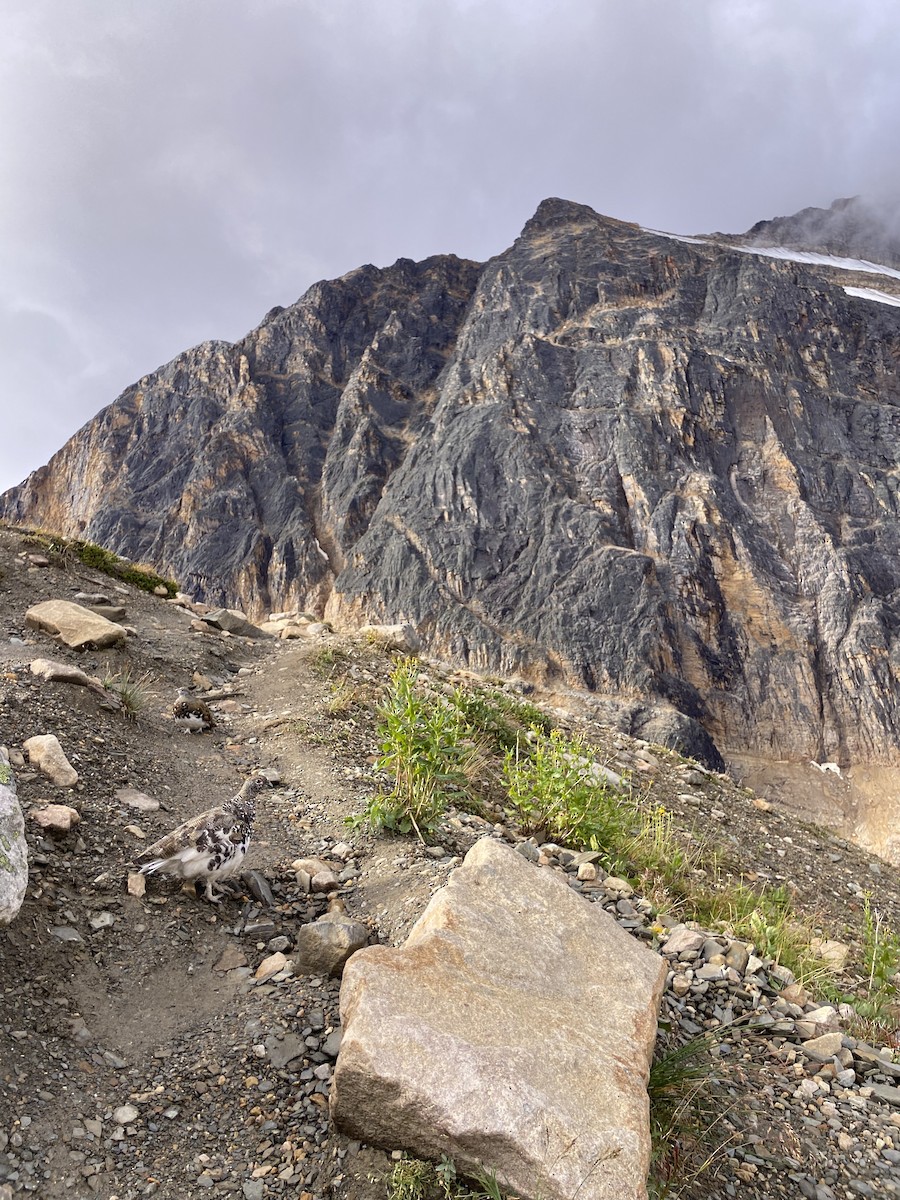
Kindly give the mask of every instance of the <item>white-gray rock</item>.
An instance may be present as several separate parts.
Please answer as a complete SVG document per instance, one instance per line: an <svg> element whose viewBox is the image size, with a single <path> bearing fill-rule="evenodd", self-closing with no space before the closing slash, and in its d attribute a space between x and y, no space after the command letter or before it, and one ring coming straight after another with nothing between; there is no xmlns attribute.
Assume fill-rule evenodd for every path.
<svg viewBox="0 0 900 1200"><path fill-rule="evenodd" d="M390 625L364 625L359 631L361 636L385 649L413 655L418 654L422 648L422 641L414 627L409 622Z"/></svg>
<svg viewBox="0 0 900 1200"><path fill-rule="evenodd" d="M680 923L672 928L666 941L662 948L662 953L668 957L677 957L684 953L699 953L705 942L708 935L693 930Z"/></svg>
<svg viewBox="0 0 900 1200"><path fill-rule="evenodd" d="M0 747L0 927L10 924L17 914L24 900L28 879L28 857L24 818L17 798L15 779L5 747Z"/></svg>
<svg viewBox="0 0 900 1200"><path fill-rule="evenodd" d="M93 612L87 608L69 601L57 600L48 600L31 607L25 614L26 625L49 633L60 638L67 645L76 649L102 648L114 645L127 638L127 632L123 627Z"/></svg>
<svg viewBox="0 0 900 1200"><path fill-rule="evenodd" d="M31 763L35 764L55 785L62 787L73 787L78 781L79 777L77 772L70 764L56 736L51 733L29 737L23 744Z"/></svg>
<svg viewBox="0 0 900 1200"><path fill-rule="evenodd" d="M101 688L100 682L97 678L90 676L76 667L69 664L60 663L44 658L39 658L32 661L30 665L31 673L36 677L45 681L67 683L97 689Z"/></svg>
<svg viewBox="0 0 900 1200"><path fill-rule="evenodd" d="M368 930L365 925L345 915L328 913L317 921L304 925L297 931L294 963L296 972L303 974L339 977L350 957L367 944Z"/></svg>
<svg viewBox="0 0 900 1200"><path fill-rule="evenodd" d="M204 614L201 619L206 624L229 633L234 636L249 637L263 637L268 636L259 627L255 625L240 611L221 608Z"/></svg>
<svg viewBox="0 0 900 1200"><path fill-rule="evenodd" d="M623 932L610 915L573 892L561 875L532 867L508 846L487 837L476 844L444 889L435 895L402 948L370 947L353 956L345 968L341 996L342 1041L331 1095L332 1115L341 1129L371 1144L405 1148L420 1157L448 1156L464 1171L489 1168L518 1195L543 1200L635 1200L645 1197L650 1145L646 1084L665 972L664 961Z"/></svg>

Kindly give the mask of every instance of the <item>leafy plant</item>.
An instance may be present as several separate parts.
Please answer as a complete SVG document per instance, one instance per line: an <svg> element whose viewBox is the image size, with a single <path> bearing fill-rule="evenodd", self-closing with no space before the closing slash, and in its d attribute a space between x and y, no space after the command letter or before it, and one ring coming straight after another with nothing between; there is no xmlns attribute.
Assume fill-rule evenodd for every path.
<svg viewBox="0 0 900 1200"><path fill-rule="evenodd" d="M619 866L621 852L633 835L631 831L637 819L636 810L602 775L589 755L581 738L568 739L557 729L548 734L533 726L528 740L505 752L503 775L509 798L526 827L533 832L545 834L562 843L582 846L602 852L608 866Z"/></svg>
<svg viewBox="0 0 900 1200"><path fill-rule="evenodd" d="M389 794L376 796L356 823L367 822L374 828L416 833L422 840L437 827L449 801L465 796L468 786L466 770L475 752L469 729L459 708L445 697L421 692L417 688L419 673L414 660L402 660L392 673L385 700L378 710L378 730L380 750L375 766L393 776L394 787Z"/></svg>

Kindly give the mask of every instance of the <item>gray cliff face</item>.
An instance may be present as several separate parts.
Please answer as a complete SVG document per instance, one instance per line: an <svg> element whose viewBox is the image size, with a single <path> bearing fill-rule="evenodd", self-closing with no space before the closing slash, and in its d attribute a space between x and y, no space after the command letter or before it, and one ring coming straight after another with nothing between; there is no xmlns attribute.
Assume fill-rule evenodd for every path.
<svg viewBox="0 0 900 1200"><path fill-rule="evenodd" d="M241 603L252 613L293 605L321 610L348 547L365 527L385 482L435 401L434 382L450 353L479 267L450 256L415 264L404 259L385 271L366 266L339 280L314 286L295 306L271 311L257 329L237 345L217 341L196 347L133 386L72 438L47 465L2 499L6 518L93 540L133 560L152 562L176 578L183 588L214 604Z"/></svg>
<svg viewBox="0 0 900 1200"><path fill-rule="evenodd" d="M717 761L715 747L821 760L897 763L900 584L897 464L900 451L900 309L850 296L820 269L649 233L565 201L545 201L512 248L482 267L448 257L361 271L313 288L297 305L273 313L240 344L200 346L127 391L2 503L5 517L97 540L127 557L150 560L211 602L241 602L252 612L301 604L342 623L410 619L432 650L472 666L595 691L628 729Z"/></svg>
<svg viewBox="0 0 900 1200"><path fill-rule="evenodd" d="M792 215L758 222L743 236L749 244L788 247L874 262L900 268L900 207L895 203L874 203L858 197L835 200L828 209L810 207Z"/></svg>

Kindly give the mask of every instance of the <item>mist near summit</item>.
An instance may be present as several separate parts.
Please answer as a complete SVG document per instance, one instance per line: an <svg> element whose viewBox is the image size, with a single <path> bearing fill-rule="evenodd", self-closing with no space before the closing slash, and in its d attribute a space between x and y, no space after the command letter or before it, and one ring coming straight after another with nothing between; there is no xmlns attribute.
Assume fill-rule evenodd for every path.
<svg viewBox="0 0 900 1200"><path fill-rule="evenodd" d="M7 0L0 59L0 332L4 437L0 441L0 489L18 483L126 386L195 342L242 337L275 304L291 304L311 283L358 267L449 252L481 260L508 247L543 197L558 194L610 215L677 232L744 231L757 222L856 195L896 232L900 74L895 70L900 11L881 2L739 0L563 0L328 0L116 0Z"/></svg>

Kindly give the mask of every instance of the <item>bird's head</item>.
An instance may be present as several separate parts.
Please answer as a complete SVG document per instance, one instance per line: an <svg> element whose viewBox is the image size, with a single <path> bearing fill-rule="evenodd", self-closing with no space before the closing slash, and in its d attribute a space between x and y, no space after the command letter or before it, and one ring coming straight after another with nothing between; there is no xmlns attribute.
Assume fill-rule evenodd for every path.
<svg viewBox="0 0 900 1200"><path fill-rule="evenodd" d="M271 782L265 775L257 774L247 779L234 799L226 803L224 807L234 813L240 820L252 822L255 812L256 797L261 792L271 787Z"/></svg>
<svg viewBox="0 0 900 1200"><path fill-rule="evenodd" d="M261 792L268 789L273 786L271 782L267 776L263 774L255 774L246 780L242 786L239 793L240 797L247 799L254 799Z"/></svg>

